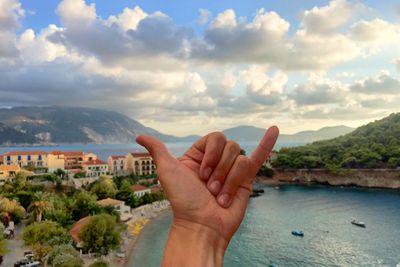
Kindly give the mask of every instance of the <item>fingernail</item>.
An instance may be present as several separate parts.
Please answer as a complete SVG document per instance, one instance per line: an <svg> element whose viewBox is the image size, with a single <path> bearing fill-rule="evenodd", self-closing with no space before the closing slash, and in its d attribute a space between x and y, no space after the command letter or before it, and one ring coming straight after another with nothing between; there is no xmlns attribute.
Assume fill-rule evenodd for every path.
<svg viewBox="0 0 400 267"><path fill-rule="evenodd" d="M220 205L224 207L228 207L231 201L230 195L226 193L219 196L218 201Z"/></svg>
<svg viewBox="0 0 400 267"><path fill-rule="evenodd" d="M221 188L221 182L217 180L213 181L209 186L209 190L211 191L211 193L215 195L218 194Z"/></svg>
<svg viewBox="0 0 400 267"><path fill-rule="evenodd" d="M207 168L203 171L203 179L207 180L209 177L212 171L213 170L209 167Z"/></svg>

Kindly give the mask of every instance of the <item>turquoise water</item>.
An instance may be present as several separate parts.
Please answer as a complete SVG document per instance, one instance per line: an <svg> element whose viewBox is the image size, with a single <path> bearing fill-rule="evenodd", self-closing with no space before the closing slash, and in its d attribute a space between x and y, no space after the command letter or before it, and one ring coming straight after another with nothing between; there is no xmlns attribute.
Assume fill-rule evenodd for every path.
<svg viewBox="0 0 400 267"><path fill-rule="evenodd" d="M260 197L251 199L245 219L230 245L225 258L225 266L231 267L256 266L267 266L273 262L280 266L288 267L293 266L388 266L395 267L400 261L400 192L396 191L339 188L316 186L282 186L279 191L271 187L265 187L265 193ZM155 267L160 265L164 246L172 214L166 213L146 227L139 239L129 266L142 267ZM363 229L349 224L353 218L364 221L367 227ZM292 236L291 229L302 229L305 234L304 238Z"/></svg>

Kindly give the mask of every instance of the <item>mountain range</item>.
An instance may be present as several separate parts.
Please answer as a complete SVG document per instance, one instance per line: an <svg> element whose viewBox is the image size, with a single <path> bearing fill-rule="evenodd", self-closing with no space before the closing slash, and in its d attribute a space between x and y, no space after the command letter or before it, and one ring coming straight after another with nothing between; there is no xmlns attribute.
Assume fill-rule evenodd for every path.
<svg viewBox="0 0 400 267"><path fill-rule="evenodd" d="M325 127L315 131L302 131L295 134L280 134L277 142L281 144L287 144L296 145L308 143L316 141L324 140L333 138L347 134L353 131L355 129L350 127L344 126L334 126L332 127ZM222 131L228 138L237 141L253 141L260 140L265 133L265 129L255 127L251 126L240 126L232 128Z"/></svg>
<svg viewBox="0 0 400 267"><path fill-rule="evenodd" d="M116 112L90 108L72 107L51 106L49 107L26 107L0 108L0 144L14 145L15 144L41 144L64 143L132 143L138 134L147 134L158 138L166 142L191 142L199 138L196 134L184 137L178 137L171 135L164 134L154 129L147 127L135 120L125 115ZM291 135L280 134L278 142L285 143L302 144L315 141L332 138L349 133L353 128L341 126L323 128L317 131L306 131ZM266 129L249 126L240 126L224 130L223 133L230 139L237 141L259 141Z"/></svg>

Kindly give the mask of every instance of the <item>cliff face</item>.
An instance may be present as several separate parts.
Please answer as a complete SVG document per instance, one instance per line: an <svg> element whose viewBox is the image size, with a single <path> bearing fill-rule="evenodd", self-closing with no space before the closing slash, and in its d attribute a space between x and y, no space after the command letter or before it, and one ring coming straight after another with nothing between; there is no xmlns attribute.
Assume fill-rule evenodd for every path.
<svg viewBox="0 0 400 267"><path fill-rule="evenodd" d="M283 170L285 171L276 170L273 178L280 181L285 182L314 183L328 184L335 186L357 186L373 188L377 188L400 189L400 170L388 169L352 169L340 171L337 173L333 173L323 169L305 170L307 169L300 169L298 170Z"/></svg>

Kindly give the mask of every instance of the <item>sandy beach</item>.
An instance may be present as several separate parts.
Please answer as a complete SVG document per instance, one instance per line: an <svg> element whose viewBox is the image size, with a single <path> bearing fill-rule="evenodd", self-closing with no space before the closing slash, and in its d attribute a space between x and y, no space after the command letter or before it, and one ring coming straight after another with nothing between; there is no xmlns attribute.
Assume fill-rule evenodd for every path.
<svg viewBox="0 0 400 267"><path fill-rule="evenodd" d="M128 266L135 246L139 236L144 228L149 224L157 217L161 214L170 210L170 203L166 200L155 202L154 203L139 207L131 211L132 216L129 221L125 222L127 229L123 235L123 243L121 247L121 251L125 253L124 258L120 258L117 254L112 255L112 260L110 260L110 266L114 267L123 267Z"/></svg>

